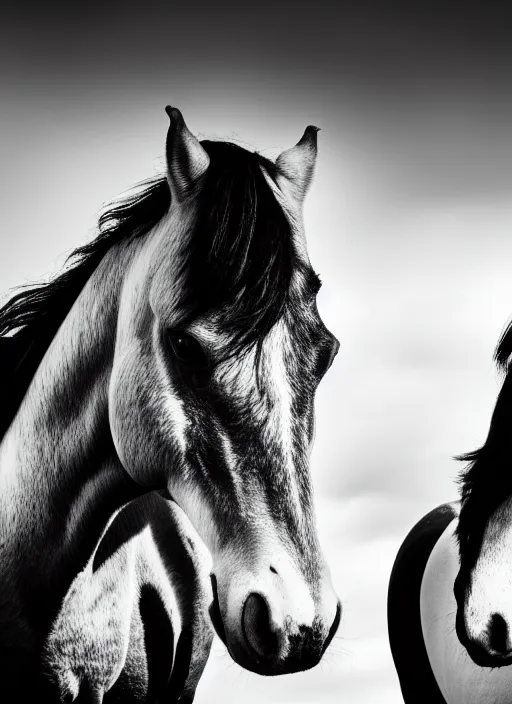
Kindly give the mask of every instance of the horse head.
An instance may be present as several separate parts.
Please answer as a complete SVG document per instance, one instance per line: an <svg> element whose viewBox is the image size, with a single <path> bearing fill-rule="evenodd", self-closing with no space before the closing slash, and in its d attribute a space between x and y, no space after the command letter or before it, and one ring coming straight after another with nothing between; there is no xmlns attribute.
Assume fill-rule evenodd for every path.
<svg viewBox="0 0 512 704"><path fill-rule="evenodd" d="M165 216L136 246L140 249L125 274L119 306L114 358L109 389L109 421L117 453L128 475L144 486L166 490L185 512L212 554L214 595L211 611L213 623L235 661L246 668L267 676L307 669L317 664L338 627L341 610L317 536L309 458L314 434L314 396L340 345L319 317L315 299L320 283L308 259L301 210L314 170L317 148L317 128L308 127L300 141L273 162L233 144L196 140L177 109L168 107L167 174L170 202Z"/></svg>

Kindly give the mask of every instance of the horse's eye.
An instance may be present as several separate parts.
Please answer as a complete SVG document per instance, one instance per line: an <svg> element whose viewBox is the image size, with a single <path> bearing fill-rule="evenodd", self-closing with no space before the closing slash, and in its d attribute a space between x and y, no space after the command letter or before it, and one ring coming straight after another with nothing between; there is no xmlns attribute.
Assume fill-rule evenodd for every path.
<svg viewBox="0 0 512 704"><path fill-rule="evenodd" d="M185 366L195 370L208 368L209 362L207 355L198 340L191 335L182 331L169 331L168 337L173 353L180 363Z"/></svg>

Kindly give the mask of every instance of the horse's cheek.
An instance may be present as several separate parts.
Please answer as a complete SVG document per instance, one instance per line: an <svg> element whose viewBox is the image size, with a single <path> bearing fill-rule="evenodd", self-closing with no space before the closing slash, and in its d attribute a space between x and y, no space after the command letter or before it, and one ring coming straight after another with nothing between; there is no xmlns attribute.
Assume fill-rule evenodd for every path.
<svg viewBox="0 0 512 704"><path fill-rule="evenodd" d="M140 360L134 359L135 355L127 354L121 363L117 365L113 371L109 391L109 419L112 436L117 454L124 468L137 483L144 485L154 485L165 479L158 476L161 465L160 458L154 457L154 448L160 446L153 444L159 431L158 424L151 420L158 417L155 388L157 388L156 381L152 379L151 369L140 364Z"/></svg>

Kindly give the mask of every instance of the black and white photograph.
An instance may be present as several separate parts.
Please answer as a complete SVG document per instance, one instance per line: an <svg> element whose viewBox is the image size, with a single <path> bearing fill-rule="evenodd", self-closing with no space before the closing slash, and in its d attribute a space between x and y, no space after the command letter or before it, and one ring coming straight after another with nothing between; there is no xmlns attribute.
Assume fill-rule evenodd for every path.
<svg viewBox="0 0 512 704"><path fill-rule="evenodd" d="M512 704L512 233L512 15L505 3L391 2L160 3L28 3L6 6L0 26L0 695L1 704Z"/></svg>

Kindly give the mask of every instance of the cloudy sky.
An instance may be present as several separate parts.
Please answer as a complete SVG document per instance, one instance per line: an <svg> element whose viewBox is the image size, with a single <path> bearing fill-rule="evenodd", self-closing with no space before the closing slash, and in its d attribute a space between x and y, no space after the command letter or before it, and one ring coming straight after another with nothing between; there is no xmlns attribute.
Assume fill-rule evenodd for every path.
<svg viewBox="0 0 512 704"><path fill-rule="evenodd" d="M198 691L197 704L247 702L322 704L331 702L399 704L401 699L387 644L385 614L387 580L397 548L410 527L431 507L457 496L454 480L460 467L450 457L476 447L485 436L499 381L492 364L493 347L512 312L512 163L511 28L506 15L492 14L489 4L466 3L457 10L445 2L415 3L331 3L321 0L308 5L258 2L252 6L193 2L163 11L154 3L113 2L99 12L88 4L12 6L0 30L0 200L3 223L0 238L0 289L4 295L10 287L56 271L70 250L91 236L101 204L161 168L168 121L163 109L168 102L181 108L189 125L200 137L229 138L273 156L297 141L307 123L320 126L318 172L305 209L310 256L325 283L318 302L324 319L343 344L339 356L319 390L317 436L313 462L321 536L344 607L343 626L320 666L305 674L265 679L239 669L218 643Z"/></svg>

